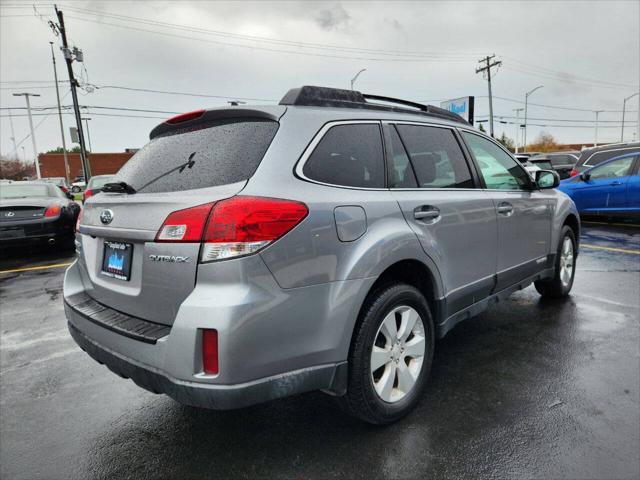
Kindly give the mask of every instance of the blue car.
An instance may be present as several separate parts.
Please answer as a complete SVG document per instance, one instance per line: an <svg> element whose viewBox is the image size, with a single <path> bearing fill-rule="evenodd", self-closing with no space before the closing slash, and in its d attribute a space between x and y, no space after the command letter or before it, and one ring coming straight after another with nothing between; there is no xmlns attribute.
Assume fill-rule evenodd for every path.
<svg viewBox="0 0 640 480"><path fill-rule="evenodd" d="M561 181L559 189L571 197L575 203L581 215L628 216L640 219L640 156L637 152L619 156L606 161L583 172L577 176Z"/></svg>

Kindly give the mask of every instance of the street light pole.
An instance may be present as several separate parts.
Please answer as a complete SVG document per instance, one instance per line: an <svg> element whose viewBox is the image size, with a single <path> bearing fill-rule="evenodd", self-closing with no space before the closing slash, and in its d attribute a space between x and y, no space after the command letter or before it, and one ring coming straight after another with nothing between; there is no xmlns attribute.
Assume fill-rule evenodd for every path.
<svg viewBox="0 0 640 480"><path fill-rule="evenodd" d="M598 146L598 125L599 113L603 112L603 110L594 111L594 112L596 116L595 125L595 136L594 147Z"/></svg>
<svg viewBox="0 0 640 480"><path fill-rule="evenodd" d="M88 121L92 120L91 117L84 117L81 119L85 121L85 123L87 132L87 136L89 149L89 153L92 153L92 150L90 137L89 126Z"/></svg>
<svg viewBox="0 0 640 480"><path fill-rule="evenodd" d="M351 90L355 89L354 88L354 84L357 79L360 75L361 74L367 70L365 67L364 69L362 69L352 78L350 83L351 85Z"/></svg>
<svg viewBox="0 0 640 480"><path fill-rule="evenodd" d="M38 155L33 124L30 104L29 97L32 96L36 97L40 97L40 94L24 93L14 93L13 96L23 96L25 97L28 113L28 119L30 128L32 144L33 149L35 158L36 175L39 180L41 177L39 163L38 159Z"/></svg>
<svg viewBox="0 0 640 480"><path fill-rule="evenodd" d="M65 176L68 183L70 182L70 175L66 145L62 116L58 82L56 62L53 47L53 42L49 42L51 48L54 76L58 109L58 113L62 143L63 153L65 172Z"/></svg>
<svg viewBox="0 0 640 480"><path fill-rule="evenodd" d="M621 142L624 142L624 131L625 121L626 101L638 95L639 95L640 92L637 92L625 98L623 102L622 118L621 133ZM640 104L639 106L639 111L640 109Z"/></svg>
<svg viewBox="0 0 640 480"><path fill-rule="evenodd" d="M13 125L11 108L10 110L9 108L8 113L10 126L11 134L11 138L13 145L15 155L19 158L19 154L17 150L17 146L15 140L14 126Z"/></svg>
<svg viewBox="0 0 640 480"><path fill-rule="evenodd" d="M516 125L515 146L515 153L519 153L519 132L521 128L520 121L520 112L525 109L523 108L517 108L512 110L517 113L516 114Z"/></svg>
<svg viewBox="0 0 640 480"><path fill-rule="evenodd" d="M543 88L543 85L539 85L525 94L524 121L524 134L523 151L526 152L527 146L527 127L528 107L528 99L530 95L534 93L537 89Z"/></svg>

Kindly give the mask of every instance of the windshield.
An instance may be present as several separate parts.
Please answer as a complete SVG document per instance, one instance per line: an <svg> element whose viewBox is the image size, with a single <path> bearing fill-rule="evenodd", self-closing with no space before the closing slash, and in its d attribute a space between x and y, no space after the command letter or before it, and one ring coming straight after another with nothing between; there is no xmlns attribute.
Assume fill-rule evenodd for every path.
<svg viewBox="0 0 640 480"><path fill-rule="evenodd" d="M107 183L111 182L114 178L111 176L100 176L96 177L91 178L87 187L89 189L100 189Z"/></svg>
<svg viewBox="0 0 640 480"><path fill-rule="evenodd" d="M20 184L15 183L11 184L3 184L0 188L0 198L4 199L38 197L49 197L51 196L60 197L59 190L56 186L51 185L33 184Z"/></svg>
<svg viewBox="0 0 640 480"><path fill-rule="evenodd" d="M213 122L197 130L183 130L171 135L162 136L154 139L132 157L113 178L112 182L125 182L139 192L146 193L178 191L230 184L249 179L258 167L278 128L278 122L259 119L236 119Z"/></svg>

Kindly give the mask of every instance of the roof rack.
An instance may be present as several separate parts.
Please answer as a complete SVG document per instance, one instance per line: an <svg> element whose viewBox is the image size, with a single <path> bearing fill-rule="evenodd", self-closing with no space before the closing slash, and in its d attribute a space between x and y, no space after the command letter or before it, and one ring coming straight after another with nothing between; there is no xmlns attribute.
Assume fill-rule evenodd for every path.
<svg viewBox="0 0 640 480"><path fill-rule="evenodd" d="M289 90L278 104L283 105L329 107L369 109L423 115L440 118L465 124L469 123L460 116L442 108L390 97L366 94L357 91L314 86L304 86ZM401 106L388 105L374 102L383 102Z"/></svg>

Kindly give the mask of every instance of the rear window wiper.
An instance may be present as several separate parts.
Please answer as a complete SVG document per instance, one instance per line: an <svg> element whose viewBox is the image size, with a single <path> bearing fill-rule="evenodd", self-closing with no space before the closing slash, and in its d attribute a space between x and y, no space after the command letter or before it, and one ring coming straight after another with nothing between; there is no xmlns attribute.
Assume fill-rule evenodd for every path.
<svg viewBox="0 0 640 480"><path fill-rule="evenodd" d="M178 173L182 173L186 168L190 169L194 166L195 162L194 157L196 154L196 152L192 152L189 156L187 161L169 170L154 178L139 188L141 190L154 183L160 179L178 170Z"/></svg>
<svg viewBox="0 0 640 480"><path fill-rule="evenodd" d="M135 194L136 190L130 185L125 182L121 181L122 182L114 182L106 183L102 188L102 192L120 193Z"/></svg>

